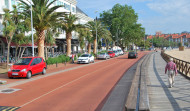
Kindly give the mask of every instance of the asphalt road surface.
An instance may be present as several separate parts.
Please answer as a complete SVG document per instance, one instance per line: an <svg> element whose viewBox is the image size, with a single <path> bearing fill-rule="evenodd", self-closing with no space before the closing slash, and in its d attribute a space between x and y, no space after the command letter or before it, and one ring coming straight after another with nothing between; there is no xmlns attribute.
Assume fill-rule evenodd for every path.
<svg viewBox="0 0 190 111"><path fill-rule="evenodd" d="M139 59L128 59L126 55L111 59L107 60L102 60L103 62L94 63L86 65L77 69L75 69L57 74L32 81L13 87L12 88L21 90L8 94L0 93L0 106L8 106L18 108L17 111L92 111L97 110L97 107L101 106L104 102L107 96L112 90L117 83L126 71L134 64L143 56L148 52L139 52Z"/></svg>

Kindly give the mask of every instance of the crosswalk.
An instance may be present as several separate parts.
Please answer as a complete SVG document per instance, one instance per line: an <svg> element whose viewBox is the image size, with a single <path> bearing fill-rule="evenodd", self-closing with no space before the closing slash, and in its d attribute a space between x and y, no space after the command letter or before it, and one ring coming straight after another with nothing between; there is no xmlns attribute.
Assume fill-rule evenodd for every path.
<svg viewBox="0 0 190 111"><path fill-rule="evenodd" d="M0 106L0 111L15 111L21 107L17 107L5 106Z"/></svg>

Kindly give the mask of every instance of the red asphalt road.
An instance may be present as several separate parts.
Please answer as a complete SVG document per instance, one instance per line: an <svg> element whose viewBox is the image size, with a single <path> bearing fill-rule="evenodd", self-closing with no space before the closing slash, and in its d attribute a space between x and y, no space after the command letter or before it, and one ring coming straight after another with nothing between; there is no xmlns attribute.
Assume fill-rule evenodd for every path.
<svg viewBox="0 0 190 111"><path fill-rule="evenodd" d="M111 59L103 62L87 65L83 67L58 74L46 77L13 87L13 88L22 89L18 91L10 94L0 94L0 106L9 106L22 107L17 110L20 111L77 111L91 111L96 110L98 106L99 106L109 93L119 80L128 69L143 56L147 53L145 52L139 52L139 59L127 59L127 55Z"/></svg>

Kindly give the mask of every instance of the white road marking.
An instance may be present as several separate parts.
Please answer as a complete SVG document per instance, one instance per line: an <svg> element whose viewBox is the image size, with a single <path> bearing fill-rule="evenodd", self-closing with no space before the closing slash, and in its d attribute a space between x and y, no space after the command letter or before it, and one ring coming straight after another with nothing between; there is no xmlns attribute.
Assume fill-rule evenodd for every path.
<svg viewBox="0 0 190 111"><path fill-rule="evenodd" d="M93 73L108 67L117 63L119 62L115 62L115 63L109 65L105 67L101 68L100 69L93 72L87 74L76 79L65 84L61 86L56 88L56 89L50 91L34 99L20 106L21 107L23 107L41 98L55 91L68 85L83 78L87 76L92 74ZM121 62L123 61L118 61Z"/></svg>

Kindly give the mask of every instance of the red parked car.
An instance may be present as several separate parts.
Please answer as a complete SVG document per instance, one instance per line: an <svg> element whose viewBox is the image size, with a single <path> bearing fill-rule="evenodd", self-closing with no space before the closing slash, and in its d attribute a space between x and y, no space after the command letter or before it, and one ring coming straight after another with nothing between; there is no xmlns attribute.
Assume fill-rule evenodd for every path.
<svg viewBox="0 0 190 111"><path fill-rule="evenodd" d="M25 77L29 79L29 77L30 79L32 75L39 73L45 74L46 72L46 64L42 57L25 57L20 59L16 62L16 63L12 65L10 69L8 71L8 76L9 78L20 77Z"/></svg>
<svg viewBox="0 0 190 111"><path fill-rule="evenodd" d="M112 51L108 51L108 55L109 54L111 58L115 57L115 53Z"/></svg>

